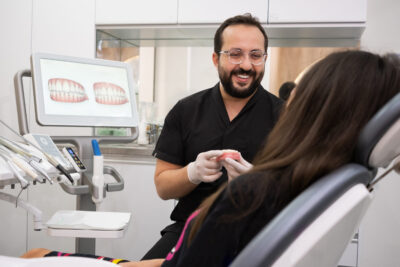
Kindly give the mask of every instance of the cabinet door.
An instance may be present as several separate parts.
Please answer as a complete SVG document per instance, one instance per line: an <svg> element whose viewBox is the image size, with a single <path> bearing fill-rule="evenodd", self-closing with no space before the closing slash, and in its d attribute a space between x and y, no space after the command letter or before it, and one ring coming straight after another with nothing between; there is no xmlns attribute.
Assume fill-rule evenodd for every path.
<svg viewBox="0 0 400 267"><path fill-rule="evenodd" d="M268 5L268 0L247 0L249 1L235 0L226 1L218 0L204 0L200 1L196 0L179 0L178 11L178 23L185 23L189 24L193 23L221 23L226 19L233 16L246 13L250 13L255 16L263 23L267 23Z"/></svg>
<svg viewBox="0 0 400 267"><path fill-rule="evenodd" d="M148 0L144 1L134 0L96 0L96 24L169 24L173 24L177 23L177 0Z"/></svg>
<svg viewBox="0 0 400 267"><path fill-rule="evenodd" d="M330 0L269 0L269 23L326 23L345 22L347 23L366 22L367 0L354 0L350 1L346 0L338 0L334 1Z"/></svg>

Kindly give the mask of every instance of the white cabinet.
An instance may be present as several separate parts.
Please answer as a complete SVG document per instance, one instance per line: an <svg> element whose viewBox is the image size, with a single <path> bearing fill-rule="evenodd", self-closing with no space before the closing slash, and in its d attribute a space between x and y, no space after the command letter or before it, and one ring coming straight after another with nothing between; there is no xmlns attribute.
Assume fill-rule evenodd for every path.
<svg viewBox="0 0 400 267"><path fill-rule="evenodd" d="M367 0L354 0L350 1L344 0L333 1L329 0L249 0L245 3L239 0L224 1L222 0L149 0L145 1L133 0L96 0L96 25L160 24L219 24L227 18L239 14L250 13L258 18L263 23L353 23L366 22L366 16Z"/></svg>
<svg viewBox="0 0 400 267"><path fill-rule="evenodd" d="M367 7L367 0L354 0L350 1L346 0L339 0L335 1L327 0L269 0L269 14L268 23L345 23L357 23L366 21Z"/></svg>
<svg viewBox="0 0 400 267"><path fill-rule="evenodd" d="M245 2L241 0L232 0L228 1L216 0L204 0L200 1L196 0L178 0L178 23L186 24L207 23L214 23L218 24L222 22L226 19L233 16L246 13L250 13L254 16L258 17L262 23L267 23L268 5L268 0L249 0Z"/></svg>
<svg viewBox="0 0 400 267"><path fill-rule="evenodd" d="M329 0L249 0L245 2L237 0L228 1L224 0L149 0L139 4L137 0L96 0L96 28L107 34L123 40L139 40L141 45L155 45L148 40L156 40L159 45L174 42L180 45L190 45L210 46L218 25L226 19L239 14L249 13L258 18L265 28L269 38L271 46L352 46L357 45L366 25L367 7L367 0L354 0L350 1L344 0L333 1Z"/></svg>
<svg viewBox="0 0 400 267"><path fill-rule="evenodd" d="M214 24L219 24L227 18L239 14L250 13L258 18L263 23L267 23L268 7L268 0L250 0L245 3L239 0L224 1L220 0L205 0L201 1L193 0L149 0L145 1L131 0L96 0L96 25L109 25L150 24L197 24L201 23Z"/></svg>
<svg viewBox="0 0 400 267"><path fill-rule="evenodd" d="M134 0L96 0L96 25L113 24L173 24L177 23L177 0L148 0L144 1Z"/></svg>

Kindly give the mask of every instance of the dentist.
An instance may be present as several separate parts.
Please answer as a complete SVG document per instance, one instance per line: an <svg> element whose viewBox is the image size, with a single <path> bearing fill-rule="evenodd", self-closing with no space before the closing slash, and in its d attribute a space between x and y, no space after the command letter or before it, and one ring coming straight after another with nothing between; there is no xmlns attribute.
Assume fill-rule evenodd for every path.
<svg viewBox="0 0 400 267"><path fill-rule="evenodd" d="M175 199L179 200L171 215L171 219L175 222L161 231L162 238L145 254L144 259L164 258L177 242L185 221L204 199L216 191L222 184L248 170L252 167L250 163L276 122L282 103L279 99L267 91L260 85L265 71L265 62L267 58L268 38L263 28L257 19L248 14L231 17L223 22L217 30L214 39L214 51L212 58L214 64L218 71L220 82L213 87L199 92L180 100L166 116L162 132L152 155L157 158L154 179L158 195L164 200ZM216 158L222 154L222 149L233 149L239 151L241 155L239 161L229 160L217 161Z"/></svg>

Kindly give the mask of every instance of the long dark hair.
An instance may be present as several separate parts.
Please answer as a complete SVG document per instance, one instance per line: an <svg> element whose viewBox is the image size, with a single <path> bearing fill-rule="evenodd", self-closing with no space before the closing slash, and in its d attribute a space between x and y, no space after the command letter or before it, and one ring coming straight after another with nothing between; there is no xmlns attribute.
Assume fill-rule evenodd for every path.
<svg viewBox="0 0 400 267"><path fill-rule="evenodd" d="M361 129L372 116L390 99L400 91L400 64L399 59L395 54L382 56L363 51L345 51L331 54L311 67L302 78L295 90L295 95L291 102L282 113L279 120L267 139L266 145L256 156L253 162L254 166L250 173L261 175L266 179L248 179L253 191L251 204L245 207L241 206L240 199L246 197L244 191L242 197L231 198L234 205L240 207L240 214L231 214L232 219L244 217L256 210L264 201L270 179L279 177L282 184L278 190L283 194L293 194L293 190L299 193L321 176L352 160L357 137ZM204 201L200 207L201 211L194 222L189 238L190 242L206 217L211 206L222 190L222 189Z"/></svg>

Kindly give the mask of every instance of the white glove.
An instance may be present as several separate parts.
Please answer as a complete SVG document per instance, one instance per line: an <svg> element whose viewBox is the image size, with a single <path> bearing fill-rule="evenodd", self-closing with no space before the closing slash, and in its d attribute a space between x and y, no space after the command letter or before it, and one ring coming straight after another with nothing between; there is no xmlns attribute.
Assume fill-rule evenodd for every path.
<svg viewBox="0 0 400 267"><path fill-rule="evenodd" d="M227 171L229 181L230 181L240 175L250 170L253 166L252 164L248 162L240 155L240 159L237 161L233 159L229 158L224 159L222 163L222 164L225 168Z"/></svg>
<svg viewBox="0 0 400 267"><path fill-rule="evenodd" d="M190 163L187 168L188 180L194 184L198 184L201 182L212 182L218 179L222 174L221 170L222 164L216 161L216 157L222 155L223 151L219 150L211 150L203 153L199 153L195 161Z"/></svg>

